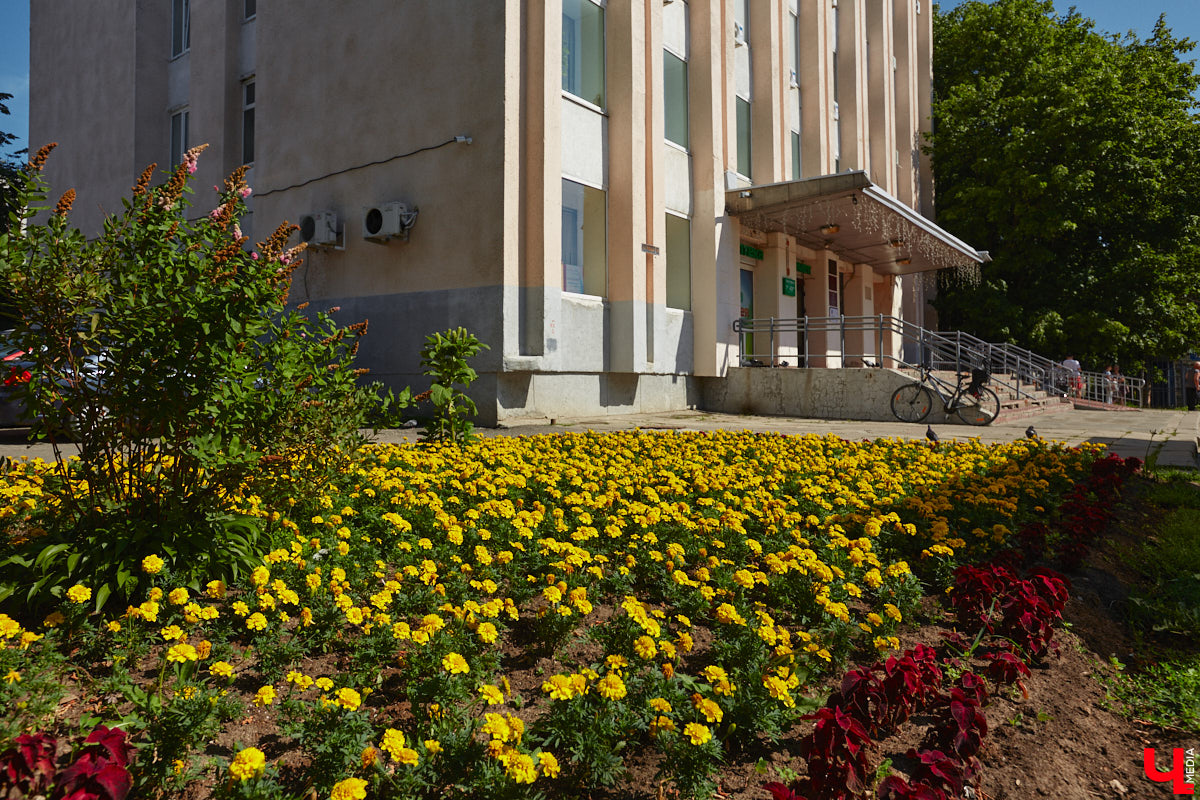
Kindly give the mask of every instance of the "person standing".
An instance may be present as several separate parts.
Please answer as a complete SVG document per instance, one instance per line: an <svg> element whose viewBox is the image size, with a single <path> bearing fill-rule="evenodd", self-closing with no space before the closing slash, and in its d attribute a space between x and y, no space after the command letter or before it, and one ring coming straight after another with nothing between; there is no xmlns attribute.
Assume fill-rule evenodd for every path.
<svg viewBox="0 0 1200 800"><path fill-rule="evenodd" d="M1114 399L1115 389L1114 367L1110 364L1105 370L1103 377L1104 399L1105 404L1112 404Z"/></svg>
<svg viewBox="0 0 1200 800"><path fill-rule="evenodd" d="M1066 359L1062 362L1062 366L1067 374L1071 394L1076 397L1080 397L1082 392L1082 386L1081 365L1072 355L1068 355Z"/></svg>
<svg viewBox="0 0 1200 800"><path fill-rule="evenodd" d="M1200 396L1200 360L1193 363L1192 368L1185 381L1185 394L1188 410L1192 411L1196 409L1197 405L1198 396Z"/></svg>

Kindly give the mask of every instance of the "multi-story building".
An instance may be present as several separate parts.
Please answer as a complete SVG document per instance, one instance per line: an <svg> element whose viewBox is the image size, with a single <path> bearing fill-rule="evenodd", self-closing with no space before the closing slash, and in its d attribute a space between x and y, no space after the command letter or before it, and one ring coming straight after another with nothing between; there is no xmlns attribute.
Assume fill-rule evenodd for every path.
<svg viewBox="0 0 1200 800"><path fill-rule="evenodd" d="M930 110L932 10L928 0L366 0L333 4L311 0L142 0L99 4L86 0L33 0L31 12L31 141L61 143L46 171L54 189L78 188L74 219L85 231L97 229L147 162L172 165L190 145L208 143L196 185L205 188L242 163L251 164L252 212L242 229L262 239L282 220L297 222L311 247L293 283L293 300L340 307L340 318L372 322L359 356L375 377L396 385L420 385L418 350L429 332L463 324L491 346L475 363L482 377L475 388L483 420L682 407L697 402L699 379L719 377L740 363L736 318L885 314L925 322L926 304L920 273L980 261L983 256L933 224L931 171L921 145ZM819 345L811 364L840 365L842 341ZM796 352L796 343L779 338L778 353ZM194 212L205 214L208 197L199 191Z"/></svg>

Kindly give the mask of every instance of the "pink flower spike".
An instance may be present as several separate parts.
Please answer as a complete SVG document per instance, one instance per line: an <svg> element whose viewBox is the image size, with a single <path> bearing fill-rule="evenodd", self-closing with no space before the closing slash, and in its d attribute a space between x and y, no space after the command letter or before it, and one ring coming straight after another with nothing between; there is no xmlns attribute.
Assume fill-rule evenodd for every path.
<svg viewBox="0 0 1200 800"><path fill-rule="evenodd" d="M248 186L243 186L239 191L240 195L243 199L249 196L252 192L252 188Z"/></svg>
<svg viewBox="0 0 1200 800"><path fill-rule="evenodd" d="M194 159L188 159L186 162L188 174L194 174L197 169L197 161Z"/></svg>
<svg viewBox="0 0 1200 800"><path fill-rule="evenodd" d="M251 258L254 260L258 260L259 256L257 252L251 252Z"/></svg>
<svg viewBox="0 0 1200 800"><path fill-rule="evenodd" d="M221 208L217 208L210 212L210 218L217 219L220 215Z"/></svg>

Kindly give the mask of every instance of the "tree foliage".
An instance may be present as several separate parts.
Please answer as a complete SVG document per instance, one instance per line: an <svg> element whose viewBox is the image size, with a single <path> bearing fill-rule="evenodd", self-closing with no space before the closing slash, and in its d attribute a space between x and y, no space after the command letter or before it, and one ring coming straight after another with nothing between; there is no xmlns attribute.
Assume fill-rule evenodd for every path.
<svg viewBox="0 0 1200 800"><path fill-rule="evenodd" d="M931 136L940 223L993 256L978 285L941 277L937 303L942 327L964 329L994 341L1012 341L1056 358L1071 351L1092 367L1113 359L1132 366L1154 356L1178 356L1195 345L1200 329L1200 189L1195 181L1200 160L1200 135L1194 93L1200 82L1186 56L1194 43L1174 37L1161 17L1148 38L1102 34L1078 12L1056 17L1051 0L973 0L934 17L934 132Z"/></svg>

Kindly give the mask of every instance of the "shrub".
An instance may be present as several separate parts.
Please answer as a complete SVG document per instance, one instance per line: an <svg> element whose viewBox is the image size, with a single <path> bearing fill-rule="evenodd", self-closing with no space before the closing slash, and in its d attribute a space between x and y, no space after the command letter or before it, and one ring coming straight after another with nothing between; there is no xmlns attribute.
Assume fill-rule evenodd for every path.
<svg viewBox="0 0 1200 800"><path fill-rule="evenodd" d="M488 347L463 327L431 334L421 352L424 374L434 379L428 395L436 411L424 426L423 441L446 441L461 443L470 440L474 426L470 418L477 414L476 404L457 386L467 387L479 376L465 361Z"/></svg>
<svg viewBox="0 0 1200 800"><path fill-rule="evenodd" d="M231 576L254 563L261 550L262 518L230 503L237 491L270 498L276 484L294 491L296 479L322 476L362 441L358 432L377 412L407 403L407 389L397 397L375 385L359 385L353 359L367 323L338 328L327 314L308 315L285 307L291 278L303 247L287 248L292 227L284 223L251 252L238 224L249 190L240 167L218 188L215 208L196 219L188 219L189 179L203 146L191 149L164 185L150 186L154 165L142 172L121 212L106 219L102 233L91 241L68 223L75 190L67 190L43 224L33 222L47 195L39 171L52 145L34 158L19 207L24 226L0 237L0 284L11 288L19 318L12 340L36 358L22 395L58 454L64 438L76 439L79 460L61 462L46 485L55 517L0 564L0 600L20 589L29 599L60 596L68 579L88 578L99 608L113 592L128 596L138 582L136 563L151 553L161 556L178 577L197 586L201 577Z"/></svg>

